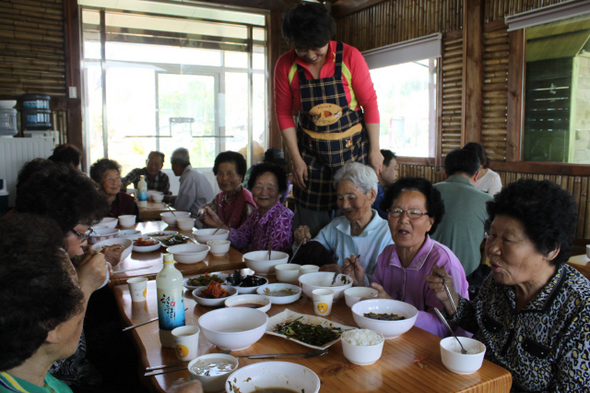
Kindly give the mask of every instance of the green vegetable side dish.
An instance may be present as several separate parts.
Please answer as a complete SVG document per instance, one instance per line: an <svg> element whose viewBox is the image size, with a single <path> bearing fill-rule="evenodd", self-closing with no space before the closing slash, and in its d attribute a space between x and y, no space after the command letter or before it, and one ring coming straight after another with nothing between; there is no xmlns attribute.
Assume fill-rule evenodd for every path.
<svg viewBox="0 0 590 393"><path fill-rule="evenodd" d="M181 234L177 234L160 240L165 246L170 246L180 244L184 244L190 241L191 240L187 237Z"/></svg>
<svg viewBox="0 0 590 393"><path fill-rule="evenodd" d="M303 317L300 317L292 321L277 325L274 329L274 332L281 334L293 339L315 346L321 346L327 343L335 340L339 338L343 332L341 328L333 327L328 328L320 325L315 325L305 324L299 321Z"/></svg>
<svg viewBox="0 0 590 393"><path fill-rule="evenodd" d="M402 320L406 319L406 317L391 313L375 313L371 312L369 313L364 313L364 316L368 318L379 320L393 321Z"/></svg>
<svg viewBox="0 0 590 393"><path fill-rule="evenodd" d="M187 283L187 285L192 286L205 286L209 285L210 282L213 281L223 284L225 283L225 280L221 278L218 275L215 274L211 275L206 275L193 278L189 279Z"/></svg>

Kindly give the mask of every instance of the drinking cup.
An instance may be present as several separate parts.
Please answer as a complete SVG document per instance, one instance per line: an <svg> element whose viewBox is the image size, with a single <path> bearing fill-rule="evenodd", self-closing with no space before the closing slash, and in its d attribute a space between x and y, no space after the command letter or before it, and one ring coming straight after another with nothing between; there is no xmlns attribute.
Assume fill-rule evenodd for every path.
<svg viewBox="0 0 590 393"><path fill-rule="evenodd" d="M196 326L181 326L173 329L171 333L175 344L177 358L182 361L189 361L195 359L197 356L198 351L199 335L200 329Z"/></svg>
<svg viewBox="0 0 590 393"><path fill-rule="evenodd" d="M590 258L590 244L586 245L586 254L587 258Z"/></svg>
<svg viewBox="0 0 590 393"><path fill-rule="evenodd" d="M132 300L132 302L142 302L146 301L147 295L147 283L148 279L144 277L138 277L132 278L127 280L128 285Z"/></svg>
<svg viewBox="0 0 590 393"><path fill-rule="evenodd" d="M309 264L307 265L302 265L299 270L300 274L299 273L300 276L304 274L309 273L318 272L319 270L319 266Z"/></svg>
<svg viewBox="0 0 590 393"><path fill-rule="evenodd" d="M312 291L313 299L314 311L316 315L322 316L326 316L330 315L332 307L334 295L334 291L329 289L316 289Z"/></svg>
<svg viewBox="0 0 590 393"><path fill-rule="evenodd" d="M136 216L134 215L120 215L122 216L118 216L119 222L119 224L123 227L133 227L135 224L136 220Z"/></svg>

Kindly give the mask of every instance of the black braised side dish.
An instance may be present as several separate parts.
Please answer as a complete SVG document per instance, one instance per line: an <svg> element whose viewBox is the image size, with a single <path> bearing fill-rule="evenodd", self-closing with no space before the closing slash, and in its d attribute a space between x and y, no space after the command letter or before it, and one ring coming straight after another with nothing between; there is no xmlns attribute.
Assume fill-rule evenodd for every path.
<svg viewBox="0 0 590 393"><path fill-rule="evenodd" d="M226 278L226 281L229 285L241 287L253 287L262 285L266 284L267 280L261 277L249 275L247 276L241 276L240 272L237 270Z"/></svg>

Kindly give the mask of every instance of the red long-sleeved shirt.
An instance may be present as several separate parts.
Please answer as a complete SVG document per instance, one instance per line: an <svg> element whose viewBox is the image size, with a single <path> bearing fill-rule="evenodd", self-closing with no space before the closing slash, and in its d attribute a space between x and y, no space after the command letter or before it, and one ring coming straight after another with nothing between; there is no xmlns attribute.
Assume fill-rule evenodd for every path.
<svg viewBox="0 0 590 393"><path fill-rule="evenodd" d="M367 64L362 55L357 49L347 44L343 44L343 55L342 80L350 108L354 110L363 109L365 123L374 124L379 124L379 115L376 95ZM294 104L300 111L300 86L298 73L294 63L304 66L306 78L314 79L305 61L296 54L293 49L279 57L276 65L274 79L275 110L280 130L296 126L293 119L293 108ZM320 78L334 77L335 67L336 41L331 41L325 62L320 71Z"/></svg>

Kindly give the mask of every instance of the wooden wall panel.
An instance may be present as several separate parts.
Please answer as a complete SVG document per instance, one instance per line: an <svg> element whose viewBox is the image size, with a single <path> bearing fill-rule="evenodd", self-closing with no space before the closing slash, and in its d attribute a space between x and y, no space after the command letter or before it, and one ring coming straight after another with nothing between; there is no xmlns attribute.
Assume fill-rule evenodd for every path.
<svg viewBox="0 0 590 393"><path fill-rule="evenodd" d="M442 70L441 75L440 87L442 91L441 116L441 149L443 158L450 151L461 147L462 141L462 131L461 133L462 117L463 71L463 38L460 30L443 36L443 47L441 63Z"/></svg>

